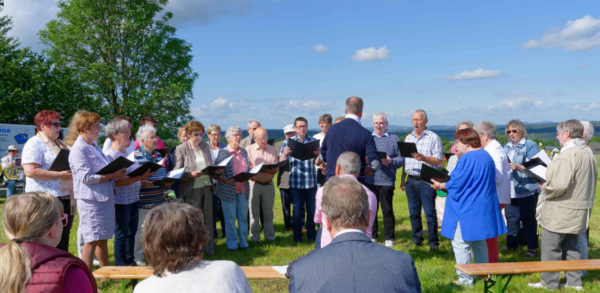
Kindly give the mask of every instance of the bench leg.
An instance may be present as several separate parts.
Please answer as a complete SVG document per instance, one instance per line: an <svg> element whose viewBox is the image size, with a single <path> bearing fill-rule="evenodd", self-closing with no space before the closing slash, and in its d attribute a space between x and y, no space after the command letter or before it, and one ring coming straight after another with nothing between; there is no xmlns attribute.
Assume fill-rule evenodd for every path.
<svg viewBox="0 0 600 293"><path fill-rule="evenodd" d="M512 275L509 275L503 287L503 275L496 275L496 280L492 280L493 276L488 277L490 278L484 279L484 292L492 292L490 289L495 286L495 292L498 293L502 293L506 291L506 289L512 278Z"/></svg>
<svg viewBox="0 0 600 293"><path fill-rule="evenodd" d="M122 279L121 282L121 291L122 293L126 293L127 281L128 280Z"/></svg>

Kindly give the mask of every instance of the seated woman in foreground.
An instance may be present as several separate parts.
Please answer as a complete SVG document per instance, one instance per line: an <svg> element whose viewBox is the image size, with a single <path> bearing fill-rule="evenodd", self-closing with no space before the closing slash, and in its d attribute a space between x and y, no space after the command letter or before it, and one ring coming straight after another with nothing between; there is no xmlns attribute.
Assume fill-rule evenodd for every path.
<svg viewBox="0 0 600 293"><path fill-rule="evenodd" d="M63 227L67 225L68 215L64 213L61 202L47 192L31 192L12 196L6 200L2 214L2 222L6 236L10 241L0 246L0 287L3 292L15 293L26 292L97 292L95 279L85 263L68 252L56 248L61 239Z"/></svg>
<svg viewBox="0 0 600 293"><path fill-rule="evenodd" d="M204 224L202 210L187 204L177 203L166 203L151 210L146 217L143 224L143 238L144 254L152 267L154 275L139 283L135 288L134 293L149 292L252 292L247 279L241 268L231 261L206 261L202 260L204 252L203 246L207 244L210 238Z"/></svg>

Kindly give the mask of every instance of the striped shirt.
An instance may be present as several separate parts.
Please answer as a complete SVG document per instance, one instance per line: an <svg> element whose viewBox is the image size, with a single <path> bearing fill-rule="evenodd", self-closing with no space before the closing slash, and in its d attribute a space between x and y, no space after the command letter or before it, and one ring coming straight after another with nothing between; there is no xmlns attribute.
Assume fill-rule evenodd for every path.
<svg viewBox="0 0 600 293"><path fill-rule="evenodd" d="M140 195L141 181L135 181L134 183L124 186L119 187L115 185L115 204L124 205L130 204L139 201ZM110 162L111 162L122 156L123 157L127 157L127 150L123 153L114 150L109 147L104 153ZM139 167L139 164L135 163L128 168L127 169L127 174L133 171Z"/></svg>
<svg viewBox="0 0 600 293"><path fill-rule="evenodd" d="M164 193L164 187L162 186L153 185L153 186L147 188L141 187L140 192L139 208L150 208L162 204L164 199L163 195ZM141 165L147 162L146 158L144 157L139 149L136 149L128 158ZM145 179L151 182L163 179L166 175L166 170L163 166L152 176ZM157 163L162 159L161 153L154 151L154 162Z"/></svg>
<svg viewBox="0 0 600 293"><path fill-rule="evenodd" d="M289 182L290 188L303 189L308 189L312 188L316 186L316 171L314 161L313 159L306 160L302 161L288 155L290 170L289 178ZM304 140L301 140L296 136L289 138L302 143L307 143L316 140L312 137L306 136ZM279 155L280 157L282 155L283 151L288 145L288 140L285 140L282 145Z"/></svg>
<svg viewBox="0 0 600 293"><path fill-rule="evenodd" d="M433 132L427 129L422 133L420 138L417 138L414 131L407 135L404 142L413 142L416 144L418 152L428 157L434 157L438 159L443 160L443 147L442 142L439 136ZM405 172L409 175L416 176L420 176L421 168L422 164L426 164L433 167L437 167L429 164L415 159L411 157L412 158L405 158L405 164L404 168Z"/></svg>

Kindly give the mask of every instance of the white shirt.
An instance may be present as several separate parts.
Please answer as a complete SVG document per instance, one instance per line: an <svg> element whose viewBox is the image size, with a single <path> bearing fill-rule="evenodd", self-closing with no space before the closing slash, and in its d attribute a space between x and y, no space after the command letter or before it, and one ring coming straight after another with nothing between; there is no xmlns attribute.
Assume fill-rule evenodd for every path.
<svg viewBox="0 0 600 293"><path fill-rule="evenodd" d="M22 154L22 165L33 163L39 164L39 168L46 170L50 168L57 155L37 136L33 136L28 140L24 146ZM65 196L69 194L69 191L61 190L61 186L60 179L46 180L40 180L29 177L26 177L25 192L41 191L45 191L56 197Z"/></svg>
<svg viewBox="0 0 600 293"><path fill-rule="evenodd" d="M511 188L510 183L512 180L512 171L510 170L507 155L500 143L494 139L488 143L485 149L493 159L495 166L495 180L498 198L500 204L509 204L511 201Z"/></svg>
<svg viewBox="0 0 600 293"><path fill-rule="evenodd" d="M107 154L109 149L112 144L112 140L108 138L104 141L102 152L106 155ZM132 153L135 149L135 141L132 139L130 139L130 143L128 147L125 148L125 152L127 155L127 156Z"/></svg>
<svg viewBox="0 0 600 293"><path fill-rule="evenodd" d="M181 292L189 293L212 292L252 292L245 274L239 266L231 261L201 261L200 263L192 266L191 268L182 270L176 273L166 272L163 277L152 276L140 282L134 289L134 293L161 293L168 292L172 293Z"/></svg>
<svg viewBox="0 0 600 293"><path fill-rule="evenodd" d="M360 124L362 125L361 122L361 120L357 115L353 114L347 114L346 113L345 118L350 118L356 121Z"/></svg>

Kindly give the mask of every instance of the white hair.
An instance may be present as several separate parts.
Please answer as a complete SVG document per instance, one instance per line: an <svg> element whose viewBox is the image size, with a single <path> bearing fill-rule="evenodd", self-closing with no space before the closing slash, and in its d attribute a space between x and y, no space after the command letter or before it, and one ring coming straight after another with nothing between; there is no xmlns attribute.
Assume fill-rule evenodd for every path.
<svg viewBox="0 0 600 293"><path fill-rule="evenodd" d="M261 123L259 121L255 120L249 120L247 126L249 128L250 128L252 123L255 122L258 124L258 127L261 127Z"/></svg>
<svg viewBox="0 0 600 293"><path fill-rule="evenodd" d="M147 124L146 125L140 126L136 134L136 140L141 141L146 139L150 133L152 133L156 134L156 128L151 125Z"/></svg>
<svg viewBox="0 0 600 293"><path fill-rule="evenodd" d="M384 122L385 122L389 121L387 119L387 114L383 112L375 112L377 113L373 114L373 121L377 120L375 119L380 119L380 118L384 120Z"/></svg>
<svg viewBox="0 0 600 293"><path fill-rule="evenodd" d="M241 128L238 126L231 126L227 128L225 135L226 138L232 136L234 132L240 132L241 134Z"/></svg>
<svg viewBox="0 0 600 293"><path fill-rule="evenodd" d="M589 143L594 134L594 126L589 121L585 120L581 120L580 122L582 123L584 129L583 134L583 138L585 139L586 143Z"/></svg>
<svg viewBox="0 0 600 293"><path fill-rule="evenodd" d="M427 119L427 114L425 110L421 109L418 109L413 112L415 113L421 113L423 115L423 119Z"/></svg>

